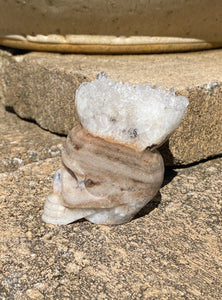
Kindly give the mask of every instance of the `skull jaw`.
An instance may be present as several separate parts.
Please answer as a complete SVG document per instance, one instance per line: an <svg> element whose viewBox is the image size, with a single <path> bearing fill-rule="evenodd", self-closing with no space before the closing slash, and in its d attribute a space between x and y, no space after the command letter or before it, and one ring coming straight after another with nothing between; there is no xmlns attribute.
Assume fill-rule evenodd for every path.
<svg viewBox="0 0 222 300"><path fill-rule="evenodd" d="M53 189L53 193L49 195L46 201L42 218L43 221L54 225L66 225L73 222L78 220L84 218L93 223L98 224L113 225L118 224L122 224L130 221L142 207L146 205L155 195L158 191L159 187L148 197L142 201L138 199L138 202L134 197L134 200L130 191L127 198L132 200L127 203L123 204L112 207L101 207L107 205L108 200L105 197L103 198L96 197L92 195L84 188L82 190L82 197L77 183L75 177L73 180L76 186L71 192L73 203L75 203L75 198L77 198L80 196L82 203L82 207L78 208L73 205L67 201L67 192L64 196L63 189L64 182L61 181L68 178L68 182L65 182L69 185L73 185L71 181L71 177L67 177L61 175L61 173L67 173L66 168L61 168L55 173L54 180ZM89 202L96 199L100 202L97 203L97 208L87 208ZM83 199L88 197L88 203L83 201ZM100 203L100 207L98 209L98 203ZM78 204L78 199L76 201ZM119 196L121 197L121 193Z"/></svg>
<svg viewBox="0 0 222 300"><path fill-rule="evenodd" d="M134 216L142 207L138 208L139 207L130 207L127 205L122 205L112 208L91 209L83 208L68 208L61 204L61 195L54 193L49 195L44 207L44 211L42 216L42 220L47 223L55 225L66 225L81 219L84 218L89 221L96 224L114 225L121 224L125 223L130 221Z"/></svg>

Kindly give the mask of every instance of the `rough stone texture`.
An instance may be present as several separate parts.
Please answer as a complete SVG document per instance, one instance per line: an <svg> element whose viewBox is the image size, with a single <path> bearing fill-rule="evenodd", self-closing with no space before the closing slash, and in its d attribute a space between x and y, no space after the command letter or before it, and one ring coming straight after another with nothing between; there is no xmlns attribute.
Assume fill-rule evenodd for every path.
<svg viewBox="0 0 222 300"><path fill-rule="evenodd" d="M102 226L92 224L86 221L78 222L64 226L47 225L41 221L41 216L45 199L51 187L53 174L60 164L59 158L51 158L41 162L33 163L23 167L12 173L0 173L1 225L1 269L3 273L1 277L1 298L6 299L147 299L221 299L222 262L221 251L221 211L222 159L216 159L193 167L175 170L167 173L165 179L165 185L155 199L131 222L123 225L113 226Z"/></svg>
<svg viewBox="0 0 222 300"><path fill-rule="evenodd" d="M59 137L59 136L43 130L37 125L20 119L14 114L6 111L2 104L0 104L0 172L7 172L16 170L19 167L23 165L45 159L51 157L60 156L62 148L63 142L65 141L65 137Z"/></svg>
<svg viewBox="0 0 222 300"><path fill-rule="evenodd" d="M43 54L33 53L22 56L17 56L5 59L3 74L0 78L2 88L1 97L5 105L11 107L23 118L34 119L42 127L61 134L66 134L78 122L74 107L75 97L75 91L82 82L94 79L98 72L105 71L115 80L128 81L135 84L148 82L168 88L174 87L178 93L187 96L190 102L188 112L181 125L162 150L166 164L187 164L222 153L221 129L222 125L221 115L222 111L222 103L221 99L222 91L222 49L212 51L178 54L129 56L100 56Z"/></svg>

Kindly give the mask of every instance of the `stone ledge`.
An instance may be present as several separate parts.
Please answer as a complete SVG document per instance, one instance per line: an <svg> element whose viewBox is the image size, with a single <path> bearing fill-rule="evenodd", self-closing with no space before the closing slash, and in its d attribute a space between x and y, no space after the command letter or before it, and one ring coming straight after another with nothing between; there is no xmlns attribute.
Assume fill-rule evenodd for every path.
<svg viewBox="0 0 222 300"><path fill-rule="evenodd" d="M5 172L11 172L16 170L24 165L62 155L61 154L63 142L65 141L65 137L59 137L59 136L43 130L35 124L22 120L12 113L6 112L4 108L1 103L0 106L0 173Z"/></svg>
<svg viewBox="0 0 222 300"><path fill-rule="evenodd" d="M222 104L221 100L222 92L222 50L215 50L202 52L178 54L146 55L99 56L95 55L66 55L33 53L4 59L3 68L0 75L0 79L2 91L0 91L5 106L12 107L20 117L35 120L41 127L60 134L66 134L78 121L75 109L75 91L83 81L93 80L98 72L105 71L114 79L138 84L150 82L168 89L174 87L177 93L187 96L190 102L188 112L179 128L161 150L167 165L180 164L187 164L214 156L222 153L221 131L222 125Z"/></svg>

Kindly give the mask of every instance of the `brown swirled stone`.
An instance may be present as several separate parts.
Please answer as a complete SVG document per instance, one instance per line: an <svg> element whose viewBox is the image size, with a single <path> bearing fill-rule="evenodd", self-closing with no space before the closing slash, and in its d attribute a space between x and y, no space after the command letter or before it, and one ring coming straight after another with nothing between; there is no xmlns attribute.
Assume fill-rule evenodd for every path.
<svg viewBox="0 0 222 300"><path fill-rule="evenodd" d="M128 221L148 202L153 198L159 189L163 179L164 167L162 158L158 151L144 151L140 152L126 146L99 138L91 135L81 126L74 127L68 137L62 158L63 162L62 168L56 172L54 179L54 190L47 200L44 208L43 221L55 224L67 224L83 217L95 223L104 224L120 224Z"/></svg>

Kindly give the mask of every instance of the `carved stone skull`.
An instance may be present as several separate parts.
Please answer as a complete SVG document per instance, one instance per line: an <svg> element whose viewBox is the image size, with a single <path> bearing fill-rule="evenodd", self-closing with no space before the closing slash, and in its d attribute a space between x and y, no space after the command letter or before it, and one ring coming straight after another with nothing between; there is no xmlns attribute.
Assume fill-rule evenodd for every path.
<svg viewBox="0 0 222 300"><path fill-rule="evenodd" d="M139 152L126 146L111 142L105 140L91 135L82 126L76 126L70 133L62 157L63 165L56 173L54 177L53 193L48 198L44 209L43 220L48 223L57 224L67 224L84 217L94 223L105 224L120 224L131 220L136 213L148 202L153 198L159 189L163 179L164 169L163 159L157 150Z"/></svg>

